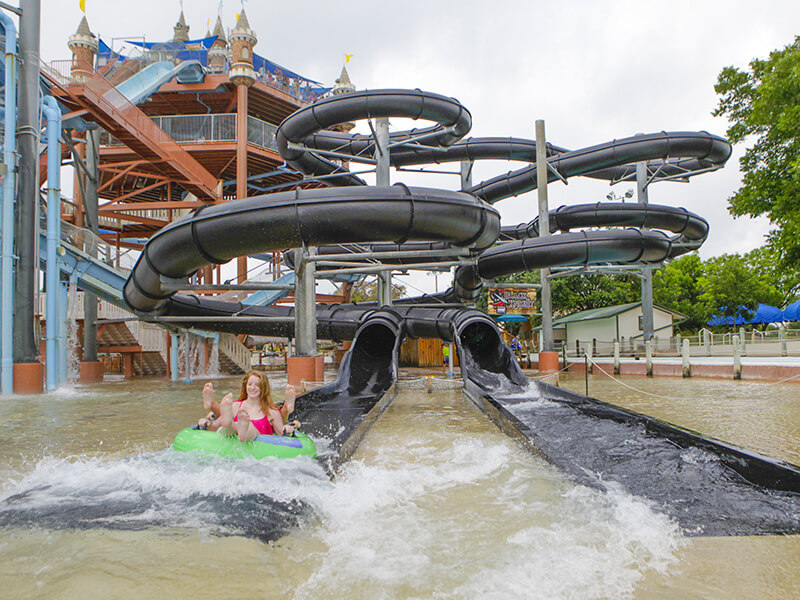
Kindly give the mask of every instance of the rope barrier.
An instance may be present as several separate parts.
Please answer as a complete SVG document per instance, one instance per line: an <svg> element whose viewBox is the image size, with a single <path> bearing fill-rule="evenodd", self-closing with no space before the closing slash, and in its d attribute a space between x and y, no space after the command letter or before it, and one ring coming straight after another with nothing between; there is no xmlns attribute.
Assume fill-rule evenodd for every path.
<svg viewBox="0 0 800 600"><path fill-rule="evenodd" d="M800 373L799 373L795 375L775 382L771 382L767 385L775 385L783 383L798 378L800 378Z"/></svg>
<svg viewBox="0 0 800 600"><path fill-rule="evenodd" d="M649 396L663 399L674 400L693 400L698 397L672 397L655 394L640 390L623 382L607 372L590 358L589 360L592 364L595 367L604 374L614 381L627 388L638 393Z"/></svg>
<svg viewBox="0 0 800 600"><path fill-rule="evenodd" d="M568 363L566 366L565 366L561 369L555 372L544 375L537 376L529 378L534 379L538 380L547 378L552 377L568 370L570 366Z"/></svg>

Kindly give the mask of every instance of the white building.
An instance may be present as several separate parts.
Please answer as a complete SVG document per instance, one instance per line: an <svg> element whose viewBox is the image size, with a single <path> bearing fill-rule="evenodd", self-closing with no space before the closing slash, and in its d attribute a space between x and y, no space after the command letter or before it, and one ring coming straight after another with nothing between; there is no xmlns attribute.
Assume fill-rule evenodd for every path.
<svg viewBox="0 0 800 600"><path fill-rule="evenodd" d="M554 339L557 344L559 340L565 340L570 351L576 347L576 340L584 347L594 342L606 346L617 340L621 342L623 348L632 340L641 344L643 328L641 303L632 303L593 309L571 314L553 321ZM683 314L655 305L653 313L655 339L664 341L657 346L665 345L673 335L673 326L687 319Z"/></svg>

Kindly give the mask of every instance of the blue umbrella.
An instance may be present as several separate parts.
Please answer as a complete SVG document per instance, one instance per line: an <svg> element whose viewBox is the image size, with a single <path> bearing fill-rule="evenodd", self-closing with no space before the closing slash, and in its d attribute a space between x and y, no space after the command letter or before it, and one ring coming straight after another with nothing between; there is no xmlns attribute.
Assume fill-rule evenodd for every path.
<svg viewBox="0 0 800 600"><path fill-rule="evenodd" d="M785 320L784 311L776 307L759 303L754 315L750 318L746 318L738 314L735 318L730 316L725 317L719 316L715 316L707 321L707 325L731 325L754 324L765 324L782 322ZM744 310L744 307L739 308Z"/></svg>
<svg viewBox="0 0 800 600"><path fill-rule="evenodd" d="M784 319L787 321L800 321L800 301L795 301L787 306L784 310Z"/></svg>
<svg viewBox="0 0 800 600"><path fill-rule="evenodd" d="M527 321L527 317L525 315L511 314L502 315L496 316L496 321L501 322L520 322Z"/></svg>

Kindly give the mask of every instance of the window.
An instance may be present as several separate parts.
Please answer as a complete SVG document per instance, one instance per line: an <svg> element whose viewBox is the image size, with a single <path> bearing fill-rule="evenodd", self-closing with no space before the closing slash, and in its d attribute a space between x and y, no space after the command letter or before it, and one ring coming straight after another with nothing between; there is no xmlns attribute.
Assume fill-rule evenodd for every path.
<svg viewBox="0 0 800 600"><path fill-rule="evenodd" d="M638 325L639 331L643 331L643 315L639 315L638 318Z"/></svg>

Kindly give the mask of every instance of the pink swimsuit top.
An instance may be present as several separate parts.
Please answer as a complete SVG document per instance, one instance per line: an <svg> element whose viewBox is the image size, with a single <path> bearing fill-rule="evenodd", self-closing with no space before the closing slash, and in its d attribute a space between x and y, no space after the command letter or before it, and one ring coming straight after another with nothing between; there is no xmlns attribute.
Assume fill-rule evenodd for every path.
<svg viewBox="0 0 800 600"><path fill-rule="evenodd" d="M255 427L258 432L263 435L273 435L274 433L273 428L271 424L268 415L260 419L251 420L251 424ZM238 414L234 416L233 421L238 421ZM240 400L239 405L243 404Z"/></svg>

